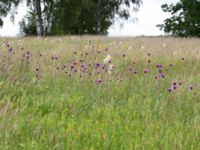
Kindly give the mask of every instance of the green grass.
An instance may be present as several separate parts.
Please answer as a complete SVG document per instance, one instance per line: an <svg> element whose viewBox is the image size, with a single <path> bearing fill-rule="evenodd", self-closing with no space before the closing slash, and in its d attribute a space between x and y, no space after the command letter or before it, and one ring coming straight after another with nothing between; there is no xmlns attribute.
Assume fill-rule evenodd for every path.
<svg viewBox="0 0 200 150"><path fill-rule="evenodd" d="M60 150L70 149L91 150L101 149L160 150L200 150L200 56L199 39L148 38L118 38L96 37L75 37L20 38L10 39L0 39L0 125L0 149L39 150L53 149ZM111 74L105 72L95 73L95 63L102 62L109 53L112 58L112 63L115 67ZM85 74L80 78L80 66L79 59L85 60L85 64L92 64L88 70L92 75ZM155 66L160 62L162 65L162 71L165 75L164 79L154 79L155 75L159 74ZM168 91L174 81L180 81L184 82L177 89L170 93ZM76 66L78 69L77 73L70 72L69 66L74 60L78 62ZM6 49L5 40L13 47L12 53L8 53L8 47ZM129 66L133 67L139 73L133 74L128 71ZM23 55L29 51L29 60L22 61ZM58 60L51 61L51 56L58 56ZM149 68L150 72L144 75L144 68ZM65 71L60 70L63 64L67 65ZM102 83L97 86L96 79L101 79ZM79 56L88 52L88 56ZM147 62L150 58L151 62L149 66ZM193 90L188 89L192 84ZM174 67L168 67L172 63ZM36 74L42 77L37 78ZM146 55L151 52L151 56ZM35 68L39 68L38 73ZM164 71L166 67L169 71ZM104 50L108 47L108 51ZM101 51L100 55L97 51ZM185 60L181 60L184 56ZM59 66L59 70L55 69ZM124 53L126 56L122 57Z"/></svg>

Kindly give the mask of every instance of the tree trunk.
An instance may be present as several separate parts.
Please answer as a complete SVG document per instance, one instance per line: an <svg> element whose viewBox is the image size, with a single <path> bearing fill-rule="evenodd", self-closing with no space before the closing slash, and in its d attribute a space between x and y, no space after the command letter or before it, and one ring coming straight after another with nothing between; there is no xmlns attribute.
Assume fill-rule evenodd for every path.
<svg viewBox="0 0 200 150"><path fill-rule="evenodd" d="M41 0L33 0L33 4L35 16L36 28L37 34L38 36L42 36L43 34L43 24L42 15L41 4Z"/></svg>
<svg viewBox="0 0 200 150"><path fill-rule="evenodd" d="M98 0L97 6L96 19L96 26L97 24L96 29L97 34L100 34L100 24L101 18L100 20L101 15L100 17L101 13L100 15L101 12L100 11L101 7L100 9L101 0Z"/></svg>
<svg viewBox="0 0 200 150"><path fill-rule="evenodd" d="M49 10L47 20L47 34L51 34L53 21L53 8L54 4L53 0L52 0L49 5L50 5L49 8Z"/></svg>

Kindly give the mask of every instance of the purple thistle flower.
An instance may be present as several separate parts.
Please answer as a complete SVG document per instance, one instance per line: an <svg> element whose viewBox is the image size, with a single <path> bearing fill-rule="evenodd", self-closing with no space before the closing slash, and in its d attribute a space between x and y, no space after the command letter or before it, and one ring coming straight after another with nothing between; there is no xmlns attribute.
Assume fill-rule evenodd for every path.
<svg viewBox="0 0 200 150"><path fill-rule="evenodd" d="M151 56L151 53L148 53L148 56Z"/></svg>
<svg viewBox="0 0 200 150"><path fill-rule="evenodd" d="M131 73L132 71L133 70L131 66L129 66L128 69Z"/></svg>
<svg viewBox="0 0 200 150"><path fill-rule="evenodd" d="M171 87L170 89L169 87L168 92L171 93L172 91Z"/></svg>
<svg viewBox="0 0 200 150"><path fill-rule="evenodd" d="M156 67L158 68L162 68L162 64L157 64Z"/></svg>
<svg viewBox="0 0 200 150"><path fill-rule="evenodd" d="M173 67L173 64L170 64L170 67Z"/></svg>
<svg viewBox="0 0 200 150"><path fill-rule="evenodd" d="M66 68L66 64L63 64L63 68Z"/></svg>
<svg viewBox="0 0 200 150"><path fill-rule="evenodd" d="M173 85L173 89L176 90L177 88L177 86L175 85Z"/></svg>
<svg viewBox="0 0 200 150"><path fill-rule="evenodd" d="M75 68L74 64L71 64L70 67L71 71L72 70Z"/></svg>
<svg viewBox="0 0 200 150"><path fill-rule="evenodd" d="M100 63L96 63L96 67L100 67L102 65Z"/></svg>
<svg viewBox="0 0 200 150"><path fill-rule="evenodd" d="M149 71L149 69L147 68L146 69L145 67L144 72L146 75Z"/></svg>
<svg viewBox="0 0 200 150"><path fill-rule="evenodd" d="M96 82L97 86L98 85L102 83L102 80L101 79L97 79Z"/></svg>
<svg viewBox="0 0 200 150"><path fill-rule="evenodd" d="M12 46L10 49L9 47L9 52L12 52L13 50Z"/></svg>
<svg viewBox="0 0 200 150"><path fill-rule="evenodd" d="M74 62L73 62L74 66L78 63Z"/></svg>
<svg viewBox="0 0 200 150"><path fill-rule="evenodd" d="M36 69L36 72L40 71L39 70L38 66Z"/></svg>
<svg viewBox="0 0 200 150"><path fill-rule="evenodd" d="M191 90L193 90L194 86L193 88L193 85L190 85L189 88Z"/></svg>
<svg viewBox="0 0 200 150"><path fill-rule="evenodd" d="M132 72L135 74L137 74L137 71L135 70Z"/></svg>
<svg viewBox="0 0 200 150"><path fill-rule="evenodd" d="M165 77L164 73L160 73L159 76L163 78Z"/></svg>

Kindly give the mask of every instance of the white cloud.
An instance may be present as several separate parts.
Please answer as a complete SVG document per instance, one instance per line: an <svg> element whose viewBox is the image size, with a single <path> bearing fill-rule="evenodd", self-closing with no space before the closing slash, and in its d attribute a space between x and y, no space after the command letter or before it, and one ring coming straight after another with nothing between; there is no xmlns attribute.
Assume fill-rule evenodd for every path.
<svg viewBox="0 0 200 150"><path fill-rule="evenodd" d="M169 17L169 14L167 14L162 11L160 6L165 3L169 3L168 4L177 2L180 0L143 0L143 4L137 14L138 21L134 23L130 21L129 22L125 22L123 28L121 28L116 24L112 26L109 30L109 35L112 36L128 36L147 35L163 35L164 33L157 28L156 25L162 23L165 18ZM0 36L15 36L20 33L19 32L19 27L18 23L26 13L27 8L25 4L22 4L21 6L20 4L18 14L15 19L15 23L13 24L7 16L4 20L4 25L2 29L0 29Z"/></svg>

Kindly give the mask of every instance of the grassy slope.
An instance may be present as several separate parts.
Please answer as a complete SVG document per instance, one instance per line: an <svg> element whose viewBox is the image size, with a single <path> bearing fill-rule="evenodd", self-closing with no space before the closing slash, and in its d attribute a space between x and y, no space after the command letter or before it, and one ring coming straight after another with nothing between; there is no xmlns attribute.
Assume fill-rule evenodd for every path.
<svg viewBox="0 0 200 150"><path fill-rule="evenodd" d="M122 39L118 38L113 39L104 37L56 37L52 38L29 38L7 39L0 39L0 134L0 149L71 149L150 149L154 150L159 149L165 150L176 149L184 150L195 149L200 149L200 93L197 92L200 90L200 56L199 39L144 38L126 38ZM112 58L112 64L116 67L111 75L104 71L97 74L94 68L97 62L102 62L109 53ZM84 60L86 64L91 64L88 70L93 75L84 74L80 79L80 67L79 59ZM164 79L153 79L159 73L155 66L159 63L162 63L162 70L165 75ZM167 91L171 86L172 82L181 80L184 83L171 93ZM70 72L69 66L74 60L77 62L76 67L79 69L77 73ZM13 47L11 54L6 47L5 40ZM128 67L134 68L138 73L134 74L129 71ZM149 68L150 73L144 74L144 68ZM102 83L99 85L95 84L97 79L101 79ZM52 61L51 56L58 56L58 60ZM60 70L63 64L67 65L66 69ZM23 57L24 54L30 57L29 59ZM193 90L188 89L192 83ZM148 66L147 60L152 60ZM42 76L37 79L36 74ZM146 54L151 52L151 57ZM88 56L84 56L87 51ZM173 67L168 66L173 63ZM40 71L35 71L37 67ZM164 68L169 69L166 72Z"/></svg>

